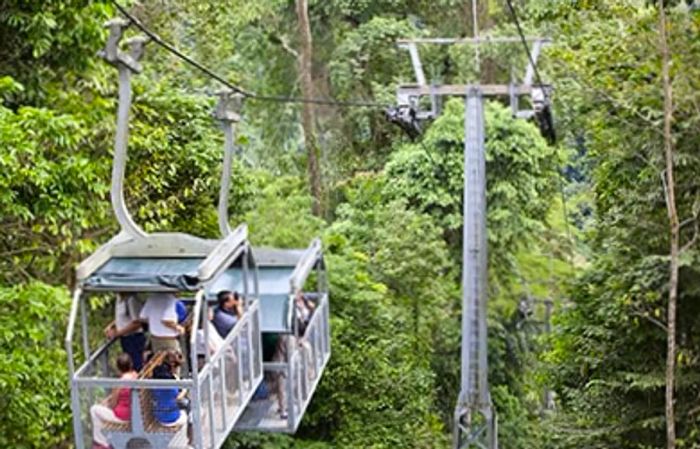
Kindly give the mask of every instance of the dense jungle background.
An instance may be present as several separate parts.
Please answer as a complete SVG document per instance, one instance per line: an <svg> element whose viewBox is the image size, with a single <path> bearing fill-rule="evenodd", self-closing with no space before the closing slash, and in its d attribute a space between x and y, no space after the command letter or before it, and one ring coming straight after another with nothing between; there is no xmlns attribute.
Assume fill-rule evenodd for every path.
<svg viewBox="0 0 700 449"><path fill-rule="evenodd" d="M516 0L526 33L551 37L538 66L544 81L552 83L558 143L549 145L533 122L513 118L507 101L487 103L488 238L489 242L489 363L491 391L499 417L501 449L648 449L666 447L664 411L670 235L664 184L663 103L658 3L639 0ZM322 236L329 266L333 354L297 436L233 434L226 448L448 448L451 443L451 421L459 386L463 103L457 98L444 102L442 112L414 142L386 120L381 108L314 107L312 119L303 124L301 104L245 101L238 137L230 210L232 224L248 222L254 246L305 247L313 236ZM96 56L108 36L102 24L119 13L110 2L79 0L1 0L0 5L0 355L0 446L19 449L71 447L69 388L63 342L75 265L118 230L109 205L109 182L114 141L117 71ZM220 86L152 44L146 47L143 73L135 77L127 176L127 202L137 221L148 231L176 230L217 238L216 210L224 137L211 115ZM394 103L396 86L414 80L408 53L395 45L398 38L473 35L470 0L309 0L308 11L312 39L311 78L314 97ZM288 0L205 2L193 0L124 1L123 5L158 34L238 85L266 95L304 95L303 43L295 2ZM700 448L700 253L695 243L700 212L700 9L691 1L667 2L674 105L672 131L681 249L679 263L676 389L677 448ZM471 46L421 47L429 81L501 83L524 71L527 59L520 44L483 46L481 74L475 70ZM478 21L481 33L515 36L516 30L504 0L479 1ZM311 190L307 167L310 155L318 160L320 185ZM553 301L551 332L547 331L544 300Z"/></svg>

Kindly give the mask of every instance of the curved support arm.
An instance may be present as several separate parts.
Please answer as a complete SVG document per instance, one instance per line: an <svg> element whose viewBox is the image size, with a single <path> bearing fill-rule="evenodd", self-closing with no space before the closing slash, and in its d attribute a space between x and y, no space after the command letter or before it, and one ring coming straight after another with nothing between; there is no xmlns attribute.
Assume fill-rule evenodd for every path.
<svg viewBox="0 0 700 449"><path fill-rule="evenodd" d="M119 43L123 36L124 30L129 26L129 22L119 19L113 19L105 24L110 33L105 49L98 53L110 64L118 68L119 76L119 93L117 117L117 123L111 183L111 203L118 222L124 233L135 238L145 237L146 233L135 223L127 209L123 192L125 168L127 157L129 114L132 99L131 84L131 72L140 73L142 68L138 61L142 57L147 38L138 36L125 41L130 48L129 54L119 51Z"/></svg>
<svg viewBox="0 0 700 449"><path fill-rule="evenodd" d="M315 238L303 254L290 277L290 285L291 293L294 294L298 290L303 289L305 281L315 266L322 256L322 244L320 238Z"/></svg>
<svg viewBox="0 0 700 449"><path fill-rule="evenodd" d="M232 166L235 149L235 124L239 122L240 118L239 114L242 98L241 94L234 94L230 91L223 91L219 93L219 100L214 114L215 118L221 122L225 137L224 149L224 153L218 209L218 221L220 232L224 238L231 234L232 230L229 223L228 210Z"/></svg>
<svg viewBox="0 0 700 449"><path fill-rule="evenodd" d="M221 179L221 183L218 208L218 220L219 228L222 238L231 234L232 230L229 223L228 210L230 186L231 182L231 176L234 148L234 122L228 121L222 121L225 136L223 165Z"/></svg>
<svg viewBox="0 0 700 449"><path fill-rule="evenodd" d="M73 345L74 331L79 307L80 299L82 292L82 286L78 284L73 293L71 306L68 325L66 335L64 341L65 348L68 358L69 375L72 381L75 371L75 362L73 354Z"/></svg>
<svg viewBox="0 0 700 449"><path fill-rule="evenodd" d="M123 189L127 156L128 131L129 117L129 111L131 104L131 71L126 65L119 65L119 99L117 117L117 126L111 184L111 201L115 215L123 231L134 237L145 237L146 233L136 224L129 213L125 202Z"/></svg>

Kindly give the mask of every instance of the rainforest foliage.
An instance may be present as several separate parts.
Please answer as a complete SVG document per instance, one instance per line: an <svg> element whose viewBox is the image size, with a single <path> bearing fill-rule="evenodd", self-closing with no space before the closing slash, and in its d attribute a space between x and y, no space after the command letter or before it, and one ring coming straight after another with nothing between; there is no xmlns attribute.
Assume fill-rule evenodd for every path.
<svg viewBox="0 0 700 449"><path fill-rule="evenodd" d="M552 83L558 144L547 144L533 121L513 118L507 99L486 103L486 134L489 264L489 370L491 393L499 418L501 449L653 449L665 447L664 402L669 229L664 192L663 102L658 34L658 2L635 0L516 1L526 32L551 37L538 69L544 81ZM440 116L423 124L423 133L413 142L386 119L381 108L316 107L316 139L321 154L322 217L311 214L300 104L246 100L237 139L240 155L235 162L230 205L231 224L248 222L252 244L299 248L320 235L327 255L331 296L332 357L297 436L231 434L227 448L450 448L453 410L459 390L464 106L459 98L445 99ZM71 447L72 434L64 339L75 265L118 231L108 200L115 127L117 71L95 56L107 40L103 23L118 13L110 2L83 0L5 1L0 9L0 349L0 446L24 449ZM211 114L219 85L151 43L143 56L144 72L134 78L126 198L136 221L148 231L181 231L214 239L218 232L216 215L223 137ZM311 0L309 10L313 47L313 86L318 97L394 104L396 86L414 80L408 53L395 45L404 37L471 36L471 2L459 0ZM299 42L294 1L123 1L124 5L157 33L232 82L264 95L300 95ZM700 448L700 253L695 242L700 223L700 4L686 0L666 3L670 22L677 205L681 221L676 410L679 448ZM473 46L421 46L427 78L438 83L505 83L525 69L527 59L519 43L481 46L481 71L475 67ZM510 36L517 32L503 0L479 1L480 32ZM544 299L553 301L551 332L546 334Z"/></svg>

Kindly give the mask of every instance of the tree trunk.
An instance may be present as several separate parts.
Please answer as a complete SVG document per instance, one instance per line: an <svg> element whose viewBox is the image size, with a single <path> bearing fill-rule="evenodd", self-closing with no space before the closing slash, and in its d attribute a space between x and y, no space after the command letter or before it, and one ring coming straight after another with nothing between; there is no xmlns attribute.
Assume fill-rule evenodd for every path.
<svg viewBox="0 0 700 449"><path fill-rule="evenodd" d="M319 161L319 153L314 131L314 116L313 103L303 103L302 118L302 125L304 133L305 147L307 151L307 168L310 186L310 192L313 198L312 213L317 216L321 216L321 187ZM312 65L312 40L308 12L308 0L296 0L296 8L301 46L298 60L299 72L301 80L301 87L303 98L313 98Z"/></svg>
<svg viewBox="0 0 700 449"><path fill-rule="evenodd" d="M670 76L670 54L667 33L665 7L664 0L660 1L660 40L662 56L662 70L664 101L664 146L666 165L666 181L665 185L670 229L670 274L667 325L666 397L665 407L667 434L667 449L675 449L676 445L674 401L676 349L676 316L678 281L679 263L679 223L675 199L674 165L673 160L673 145L671 128L673 109L672 88Z"/></svg>

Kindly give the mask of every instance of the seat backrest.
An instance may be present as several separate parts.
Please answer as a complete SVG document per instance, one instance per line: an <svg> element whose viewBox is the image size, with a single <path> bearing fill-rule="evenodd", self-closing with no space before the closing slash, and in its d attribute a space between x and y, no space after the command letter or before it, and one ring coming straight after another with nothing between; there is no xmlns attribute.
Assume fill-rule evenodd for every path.
<svg viewBox="0 0 700 449"><path fill-rule="evenodd" d="M152 396L149 389L141 388L138 391L138 398L136 389L132 390L132 430L135 432L142 432L146 424L150 422L154 419L153 412ZM153 372L157 366L162 364L166 354L164 350L153 355L139 373L138 379L148 379L152 378Z"/></svg>
<svg viewBox="0 0 700 449"><path fill-rule="evenodd" d="M156 367L163 363L166 354L164 350L153 355L143 367L141 371L139 372L138 379L150 379Z"/></svg>

